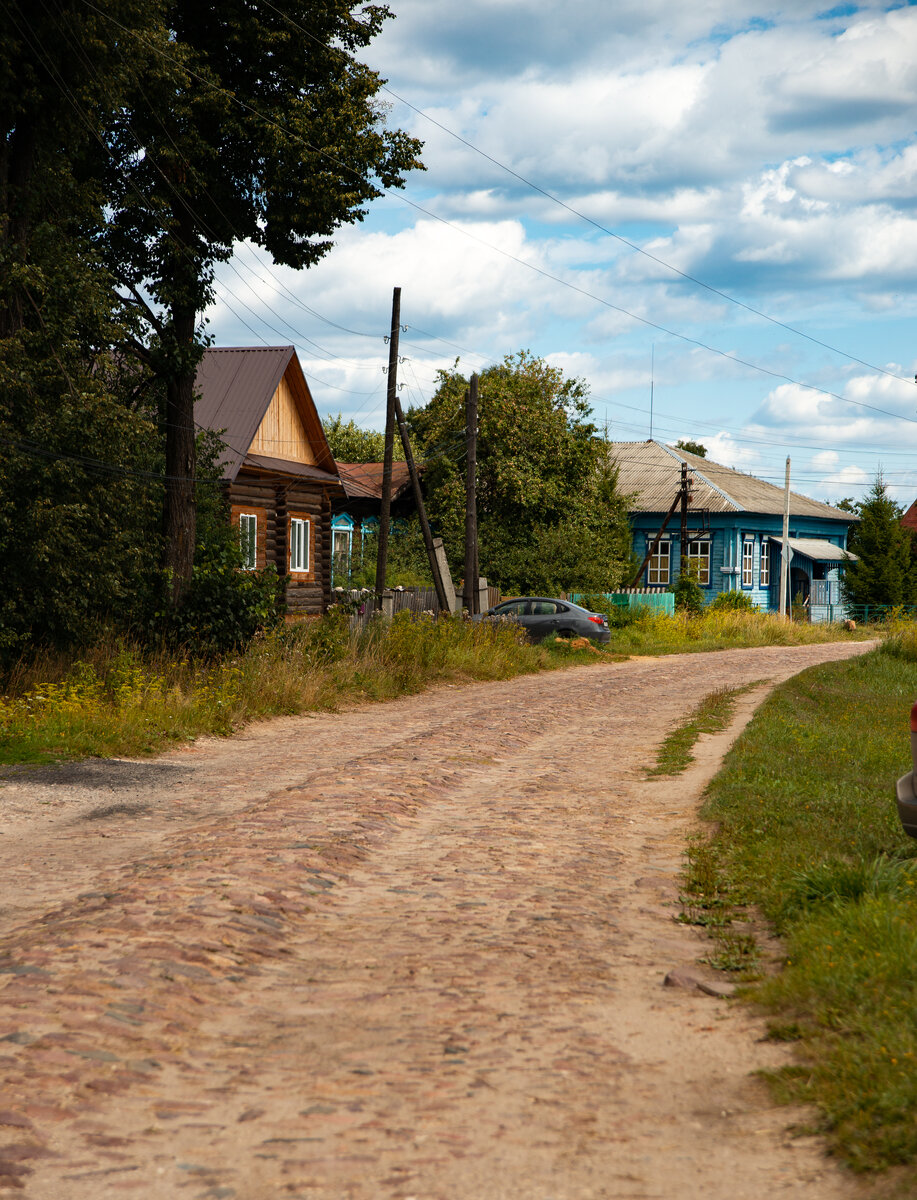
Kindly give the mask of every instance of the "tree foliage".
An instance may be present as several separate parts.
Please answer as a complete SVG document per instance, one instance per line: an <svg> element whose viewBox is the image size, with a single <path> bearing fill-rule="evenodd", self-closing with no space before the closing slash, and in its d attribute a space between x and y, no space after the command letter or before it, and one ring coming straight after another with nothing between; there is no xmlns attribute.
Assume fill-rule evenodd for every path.
<svg viewBox="0 0 917 1200"><path fill-rule="evenodd" d="M352 418L345 423L341 413L334 417L329 415L323 418L322 424L334 458L339 462L355 463L382 462L384 455L384 433L359 427ZM400 437L396 434L393 444L393 460L404 461L404 453Z"/></svg>
<svg viewBox="0 0 917 1200"><path fill-rule="evenodd" d="M702 458L706 458L707 454L707 448L701 443L697 441L689 439L678 439L675 444L676 448L695 455Z"/></svg>
<svg viewBox="0 0 917 1200"><path fill-rule="evenodd" d="M846 602L854 605L875 604L885 605L912 604L917 596L917 581L911 559L911 535L901 524L902 509L888 494L888 489L880 472L866 498L857 505L860 521L852 527L847 547L857 556L857 561L848 561L844 570L842 586Z"/></svg>
<svg viewBox="0 0 917 1200"><path fill-rule="evenodd" d="M524 351L486 369L480 376L477 456L479 556L481 573L509 592L607 591L620 583L623 564L629 559L630 536L625 503L617 490L617 474L591 420L585 384L577 379L565 379L560 370ZM407 419L426 461L425 482L431 521L443 541L457 578L464 560L465 470L464 395L469 381L455 369L441 372L438 390L425 408L411 410Z"/></svg>
<svg viewBox="0 0 917 1200"><path fill-rule="evenodd" d="M87 638L102 620L144 621L155 608L160 552L178 597L204 547L216 562L212 528L195 533L196 451L192 383L204 340L199 317L212 297L213 273L241 238L261 246L279 262L305 268L329 251L336 228L363 217L367 203L417 165L419 142L386 126L378 75L353 57L380 31L387 7L344 0L294 0L280 8L247 0L193 3L189 0L54 0L36 5L6 0L0 56L0 545L7 585L0 596L0 655L13 655L36 639L63 645Z"/></svg>
<svg viewBox="0 0 917 1200"><path fill-rule="evenodd" d="M158 0L163 33L138 36L126 52L145 56L149 68L109 130L110 166L106 177L109 212L104 242L112 267L147 325L149 362L166 382L166 563L174 574L177 595L190 575L194 541L194 513L189 478L194 475L193 379L203 344L197 322L213 296L214 265L230 258L235 242L246 241L266 249L275 261L297 269L311 266L330 250L335 229L364 217L367 203L388 188L402 185L405 172L419 166L420 143L400 130L387 129L377 96L382 80L352 55L369 44L389 14L387 7L348 0L288 0L281 8L239 0Z"/></svg>
<svg viewBox="0 0 917 1200"><path fill-rule="evenodd" d="M64 0L54 5L7 4L4 38L0 40L0 505L0 551L6 580L0 596L0 659L7 659L37 641L63 646L90 637L100 621L131 611L152 553L158 550L158 514L162 499L159 433L145 397L150 377L116 350L126 335L125 321L97 247L104 219L103 194L89 167L99 134L142 65L125 66L99 12ZM109 0L102 9L139 24L146 18L144 4Z"/></svg>

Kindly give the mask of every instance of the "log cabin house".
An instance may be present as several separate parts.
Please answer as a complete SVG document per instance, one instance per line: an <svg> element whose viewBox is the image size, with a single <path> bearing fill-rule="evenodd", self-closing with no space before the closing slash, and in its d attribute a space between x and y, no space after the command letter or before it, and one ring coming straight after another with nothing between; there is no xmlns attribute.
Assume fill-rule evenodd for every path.
<svg viewBox="0 0 917 1200"><path fill-rule="evenodd" d="M337 467L293 346L211 348L205 351L197 372L195 418L198 427L220 433L226 448L222 459L225 496L230 519L239 529L246 569L254 570L273 565L281 576L288 576L286 599L288 612L294 615L320 615L330 603L332 563L331 501L343 496Z"/></svg>

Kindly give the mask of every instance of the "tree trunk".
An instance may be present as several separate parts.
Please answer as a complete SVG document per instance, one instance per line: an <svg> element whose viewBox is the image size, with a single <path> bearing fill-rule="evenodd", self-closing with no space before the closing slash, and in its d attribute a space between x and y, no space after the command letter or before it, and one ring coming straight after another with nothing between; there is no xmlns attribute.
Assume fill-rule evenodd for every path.
<svg viewBox="0 0 917 1200"><path fill-rule="evenodd" d="M166 406L165 462L166 476L163 516L163 565L170 573L171 600L174 604L179 601L190 583L195 547L196 513L194 488L195 460L195 428L193 416L195 369L184 365L177 365L167 379ZM195 327L195 310L176 307L172 308L171 321L175 347L180 350L175 359L176 364L185 364L194 361L192 350Z"/></svg>

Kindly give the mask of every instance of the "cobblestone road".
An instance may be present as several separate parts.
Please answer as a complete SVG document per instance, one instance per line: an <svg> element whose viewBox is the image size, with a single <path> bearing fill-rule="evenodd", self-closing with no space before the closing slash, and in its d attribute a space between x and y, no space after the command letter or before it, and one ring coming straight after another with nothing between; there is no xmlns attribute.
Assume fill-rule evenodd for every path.
<svg viewBox="0 0 917 1200"><path fill-rule="evenodd" d="M714 998L661 988L666 971L703 953L697 932L674 923L674 879L701 777L649 784L642 777L659 741L704 694L719 686L782 679L811 664L855 654L865 647L848 643L641 660L429 693L344 714L278 721L145 763L97 763L49 769L8 780L0 792L4 935L0 949L0 1193L42 1200L103 1200L107 1197L341 1200L587 1200L604 1197L757 1200L776 1193L837 1200L860 1195L810 1140L790 1142L751 1070L785 1060L786 1049L757 1043L762 1028L744 1009Z"/></svg>

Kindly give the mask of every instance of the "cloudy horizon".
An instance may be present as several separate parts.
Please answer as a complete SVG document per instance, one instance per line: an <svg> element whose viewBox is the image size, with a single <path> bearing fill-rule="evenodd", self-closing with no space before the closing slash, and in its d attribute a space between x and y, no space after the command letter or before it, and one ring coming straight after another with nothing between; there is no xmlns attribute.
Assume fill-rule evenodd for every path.
<svg viewBox="0 0 917 1200"><path fill-rule="evenodd" d="M387 79L388 122L423 139L425 169L371 206L364 222L340 230L330 255L305 273L274 266L265 253L245 246L218 273L218 299L207 317L216 344L295 344L319 409L379 429L384 420L386 346L392 287L402 287L404 403L424 404L455 358L468 373L525 347L587 381L596 422L618 441L649 437L651 381L655 437L697 439L721 462L781 483L785 456L792 455L794 489L822 499L861 496L881 469L896 499L907 506L917 493L917 387L915 383L917 113L917 7L909 4L789 5L716 0L680 11L655 0L627 3L472 0L459 10L438 0L394 0L394 18L363 57Z"/></svg>

